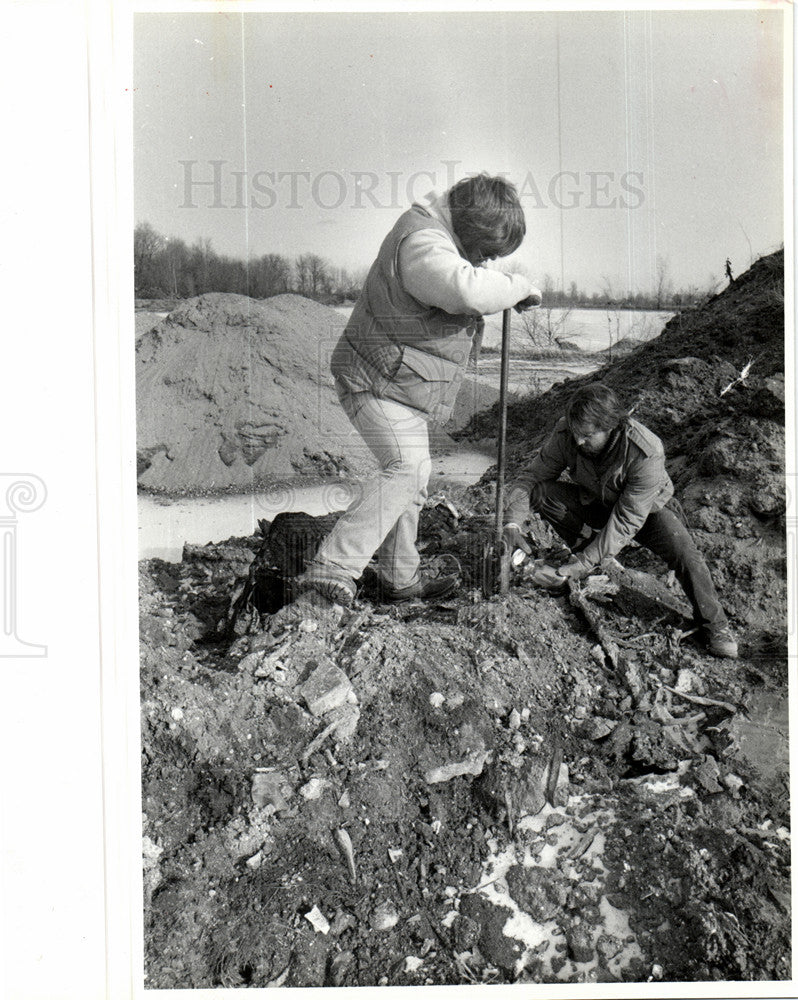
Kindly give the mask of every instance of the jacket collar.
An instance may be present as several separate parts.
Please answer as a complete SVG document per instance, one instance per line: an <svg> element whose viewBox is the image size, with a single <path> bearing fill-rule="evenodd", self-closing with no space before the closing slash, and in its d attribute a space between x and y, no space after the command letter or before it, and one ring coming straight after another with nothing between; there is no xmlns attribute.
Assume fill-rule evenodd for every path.
<svg viewBox="0 0 798 1000"><path fill-rule="evenodd" d="M448 192L441 192L437 190L432 190L419 201L414 203L413 207L421 210L443 224L446 228L461 256L465 257L465 251L454 231L452 224L451 213L448 203Z"/></svg>

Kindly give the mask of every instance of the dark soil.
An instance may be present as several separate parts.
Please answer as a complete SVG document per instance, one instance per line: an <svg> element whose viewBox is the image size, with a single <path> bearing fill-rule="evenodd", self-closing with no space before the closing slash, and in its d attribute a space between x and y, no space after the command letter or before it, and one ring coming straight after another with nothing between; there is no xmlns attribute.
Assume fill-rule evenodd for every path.
<svg viewBox="0 0 798 1000"><path fill-rule="evenodd" d="M460 590L440 605L383 606L367 580L351 610L305 596L280 608L292 529L185 550L181 564L146 561L140 571L146 985L159 988L356 986L527 982L777 980L790 979L789 800L787 762L783 394L779 401L779 258L760 262L706 309L670 324L664 335L602 372L665 441L674 478L742 645L739 661L713 659L687 635L684 598L654 558L630 546L617 564L559 596L535 588L524 565L516 570L508 597L483 595L484 540L491 538L491 483L428 505L422 516L422 555L433 571L461 564ZM511 415L516 466L556 417L569 391L562 385L536 401L517 403ZM550 533L538 526L538 554L564 555ZM751 376L722 396L718 395L751 358ZM318 676L328 677L326 704L317 700Z"/></svg>

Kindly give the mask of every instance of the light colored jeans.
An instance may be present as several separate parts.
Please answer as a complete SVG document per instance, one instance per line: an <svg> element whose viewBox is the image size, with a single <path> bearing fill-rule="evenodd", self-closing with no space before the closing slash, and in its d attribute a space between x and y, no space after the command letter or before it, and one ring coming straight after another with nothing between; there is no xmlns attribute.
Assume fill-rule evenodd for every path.
<svg viewBox="0 0 798 1000"><path fill-rule="evenodd" d="M316 572L344 577L350 581L359 578L373 555L377 553L379 574L389 586L399 590L418 581L420 558L415 545L420 511L426 499L431 463L427 422L419 412L393 401L378 398L368 392L352 394L339 388L339 397L344 411L379 463L380 471L342 515L308 567L309 574Z"/></svg>

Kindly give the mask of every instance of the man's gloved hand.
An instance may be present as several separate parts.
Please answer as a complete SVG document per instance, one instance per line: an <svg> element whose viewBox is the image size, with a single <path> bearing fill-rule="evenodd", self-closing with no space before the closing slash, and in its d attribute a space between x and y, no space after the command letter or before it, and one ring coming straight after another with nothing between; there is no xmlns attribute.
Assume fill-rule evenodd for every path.
<svg viewBox="0 0 798 1000"><path fill-rule="evenodd" d="M529 309L535 308L540 306L542 302L542 294L539 289L533 288L529 295L519 301L515 304L514 309L519 313L523 312Z"/></svg>
<svg viewBox="0 0 798 1000"><path fill-rule="evenodd" d="M526 539L519 525L512 523L507 523L503 529L503 538L508 549L511 553L517 549L520 549L528 555L531 554L531 548Z"/></svg>
<svg viewBox="0 0 798 1000"><path fill-rule="evenodd" d="M557 574L566 579L579 580L590 573L590 568L585 566L577 559L572 559L557 569Z"/></svg>

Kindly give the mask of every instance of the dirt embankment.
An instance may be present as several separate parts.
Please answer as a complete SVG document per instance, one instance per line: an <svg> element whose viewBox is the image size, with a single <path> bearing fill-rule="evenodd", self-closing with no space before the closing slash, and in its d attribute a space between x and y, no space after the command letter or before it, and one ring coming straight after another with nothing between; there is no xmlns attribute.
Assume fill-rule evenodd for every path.
<svg viewBox="0 0 798 1000"><path fill-rule="evenodd" d="M791 978L783 512L777 491L783 416L776 405L779 367L778 261L769 258L685 325L604 373L667 443L702 544L711 558L742 646L739 661L714 660L686 634L685 601L660 564L630 547L619 565L557 597L534 588L523 566L515 571L509 598L481 595L482 541L491 530L492 487L487 483L422 511L422 557L432 569L460 560L462 588L442 605L383 606L364 588L351 610L303 599L279 609L286 553L297 548L293 528L186 550L179 565L152 560L141 565L142 716L146 982L149 987L281 986L294 987L501 983L785 980ZM564 385L550 393L547 404L515 407L512 436L526 452L555 416L548 408L568 395ZM752 376L721 396L725 378L736 378L753 352ZM541 529L538 554L563 557L555 538ZM758 450L741 447L744 432L757 435ZM734 559L722 567L723 544Z"/></svg>

